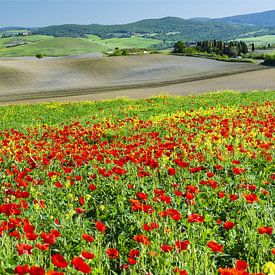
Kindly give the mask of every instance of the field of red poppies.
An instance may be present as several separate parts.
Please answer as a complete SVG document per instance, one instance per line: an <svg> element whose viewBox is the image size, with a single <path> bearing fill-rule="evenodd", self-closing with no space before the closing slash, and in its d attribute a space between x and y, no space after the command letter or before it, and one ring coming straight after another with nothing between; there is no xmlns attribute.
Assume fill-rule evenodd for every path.
<svg viewBox="0 0 275 275"><path fill-rule="evenodd" d="M0 206L0 274L29 274L33 275L86 274L215 274L230 275L275 274L274 165L275 92L256 92L246 93L228 92L185 97L175 97L163 96L140 100L121 99L117 100L69 104L52 103L39 105L0 107L0 177L1 181Z"/></svg>

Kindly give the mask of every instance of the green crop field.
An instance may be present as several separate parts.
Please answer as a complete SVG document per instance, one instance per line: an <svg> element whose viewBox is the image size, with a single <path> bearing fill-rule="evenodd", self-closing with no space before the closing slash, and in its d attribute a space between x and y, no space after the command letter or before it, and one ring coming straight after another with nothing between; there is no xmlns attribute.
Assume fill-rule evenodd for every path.
<svg viewBox="0 0 275 275"><path fill-rule="evenodd" d="M117 47L122 48L147 48L153 45L155 45L160 43L163 41L156 39L151 39L140 37L135 36L128 38L116 38L106 39L102 39L94 35L90 35L88 36L90 41L108 46L109 48L113 48Z"/></svg>
<svg viewBox="0 0 275 275"><path fill-rule="evenodd" d="M2 38L0 38L0 57L19 56L33 56L39 53L49 56L62 56L95 53L100 53L112 50L117 47L122 48L147 48L162 41L153 39L147 39L139 37L121 38L107 39L103 40L96 36L91 36L87 39L81 38L59 38L50 36L34 35L33 36ZM12 47L6 47L9 45L16 45Z"/></svg>
<svg viewBox="0 0 275 275"><path fill-rule="evenodd" d="M22 38L14 37L12 38L0 39L0 56L33 56L39 53L49 56L59 56L74 55L107 51L108 47L101 45L97 43L93 43L85 39L75 38L58 38L47 36L29 36ZM29 44L22 45L14 47L6 48L4 45L13 41L24 41Z"/></svg>
<svg viewBox="0 0 275 275"><path fill-rule="evenodd" d="M0 211L1 254L0 274L58 274L62 275L97 274L174 274L191 275L195 274L216 275L235 274L244 275L273 275L275 268L274 231L275 227L274 210L274 114L275 92L265 92L242 93L234 92L213 93L196 96L178 97L159 96L140 100L121 99L106 101L62 104L54 103L0 107L0 170L1 174Z"/></svg>
<svg viewBox="0 0 275 275"><path fill-rule="evenodd" d="M275 35L266 35L257 37L244 38L240 38L236 40L241 40L247 43L247 44L251 44L253 43L257 46L267 46L269 44L273 45L274 43L275 45Z"/></svg>

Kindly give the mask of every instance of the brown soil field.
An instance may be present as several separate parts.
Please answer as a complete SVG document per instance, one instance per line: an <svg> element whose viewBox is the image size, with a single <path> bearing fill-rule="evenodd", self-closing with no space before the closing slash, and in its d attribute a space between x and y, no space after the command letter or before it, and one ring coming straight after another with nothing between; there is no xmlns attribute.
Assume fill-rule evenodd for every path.
<svg viewBox="0 0 275 275"><path fill-rule="evenodd" d="M188 94L195 92L213 91L227 89L247 90L260 89L275 89L275 70L266 68L258 65L245 63L230 63L200 58L163 55L146 55L142 56L112 57L62 58L47 58L39 60L33 59L8 58L0 59L0 104L22 102L63 101L104 99L122 96L137 97L144 97L161 93Z"/></svg>

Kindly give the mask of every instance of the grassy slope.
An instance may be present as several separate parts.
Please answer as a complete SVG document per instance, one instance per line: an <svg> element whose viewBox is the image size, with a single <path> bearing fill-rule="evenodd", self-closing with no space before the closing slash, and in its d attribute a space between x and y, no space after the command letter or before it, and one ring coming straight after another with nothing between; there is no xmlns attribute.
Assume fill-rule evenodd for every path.
<svg viewBox="0 0 275 275"><path fill-rule="evenodd" d="M256 46L261 46L268 45L270 42L271 46L273 44L275 44L275 35L265 35L264 36L254 37L246 38L242 38L238 39L241 40L249 44L254 43L255 43Z"/></svg>
<svg viewBox="0 0 275 275"><path fill-rule="evenodd" d="M117 38L113 39L103 40L96 36L90 36L89 39L73 38L58 38L49 36L37 35L32 36L20 37L4 38L0 39L0 57L17 56L33 56L40 53L50 56L59 56L74 55L92 53L99 52L103 52L116 47L125 48L144 48L161 42L160 40L139 38L140 37L122 38ZM29 43L29 44L8 48L5 47L6 44L13 41L25 41Z"/></svg>
<svg viewBox="0 0 275 275"><path fill-rule="evenodd" d="M30 36L22 39L28 42L32 42L30 44L14 47L9 48L5 48L4 44L12 40L12 39L1 39L0 44L0 56L33 56L38 53L41 53L50 56L60 56L80 54L90 53L97 52L101 52L107 50L107 47L105 47L96 43L93 43L87 40L78 38L56 38L48 36ZM19 38L12 38L17 39Z"/></svg>
<svg viewBox="0 0 275 275"><path fill-rule="evenodd" d="M136 116L140 119L148 119L153 116L158 116L165 115L176 112L180 110L185 111L190 109L191 105L193 110L203 109L207 109L221 104L229 106L238 105L248 105L255 101L259 104L268 100L270 101L275 100L275 92L270 91L260 92L241 93L239 92L225 91L199 95L197 96L176 96L178 97L162 96L151 98L152 103L148 109L148 99L131 100L124 98L113 100L96 101L77 103L53 103L30 105L22 105L0 106L0 116L1 118L0 131L9 128L14 128L18 130L23 130L29 127L39 127L44 124L51 125L57 125L61 123L65 124L75 120L79 120L83 123L87 122L93 117L95 123L111 117L115 120L119 118L123 119Z"/></svg>
<svg viewBox="0 0 275 275"><path fill-rule="evenodd" d="M162 42L161 40L154 39L150 39L139 37L134 36L129 38L117 38L105 39L101 39L98 37L94 35L90 35L88 36L90 41L105 45L111 48L119 47L120 48L147 48L153 45L158 44Z"/></svg>

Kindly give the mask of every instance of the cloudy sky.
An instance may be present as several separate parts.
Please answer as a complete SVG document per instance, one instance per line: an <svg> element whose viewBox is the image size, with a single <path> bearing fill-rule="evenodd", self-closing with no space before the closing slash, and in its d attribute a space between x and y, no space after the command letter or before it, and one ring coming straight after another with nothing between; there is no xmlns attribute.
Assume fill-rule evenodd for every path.
<svg viewBox="0 0 275 275"><path fill-rule="evenodd" d="M186 0L175 0L165 1L149 0L145 1L141 0L108 0L110 1L102 0L69 0L65 1L55 0L35 0L31 1L19 0L0 0L0 27L9 26L42 26L69 23L85 24L96 23L106 24L123 23L131 22L147 18L158 18L168 16L176 16L184 18L201 17L220 17L271 10L275 10L275 0Z"/></svg>

